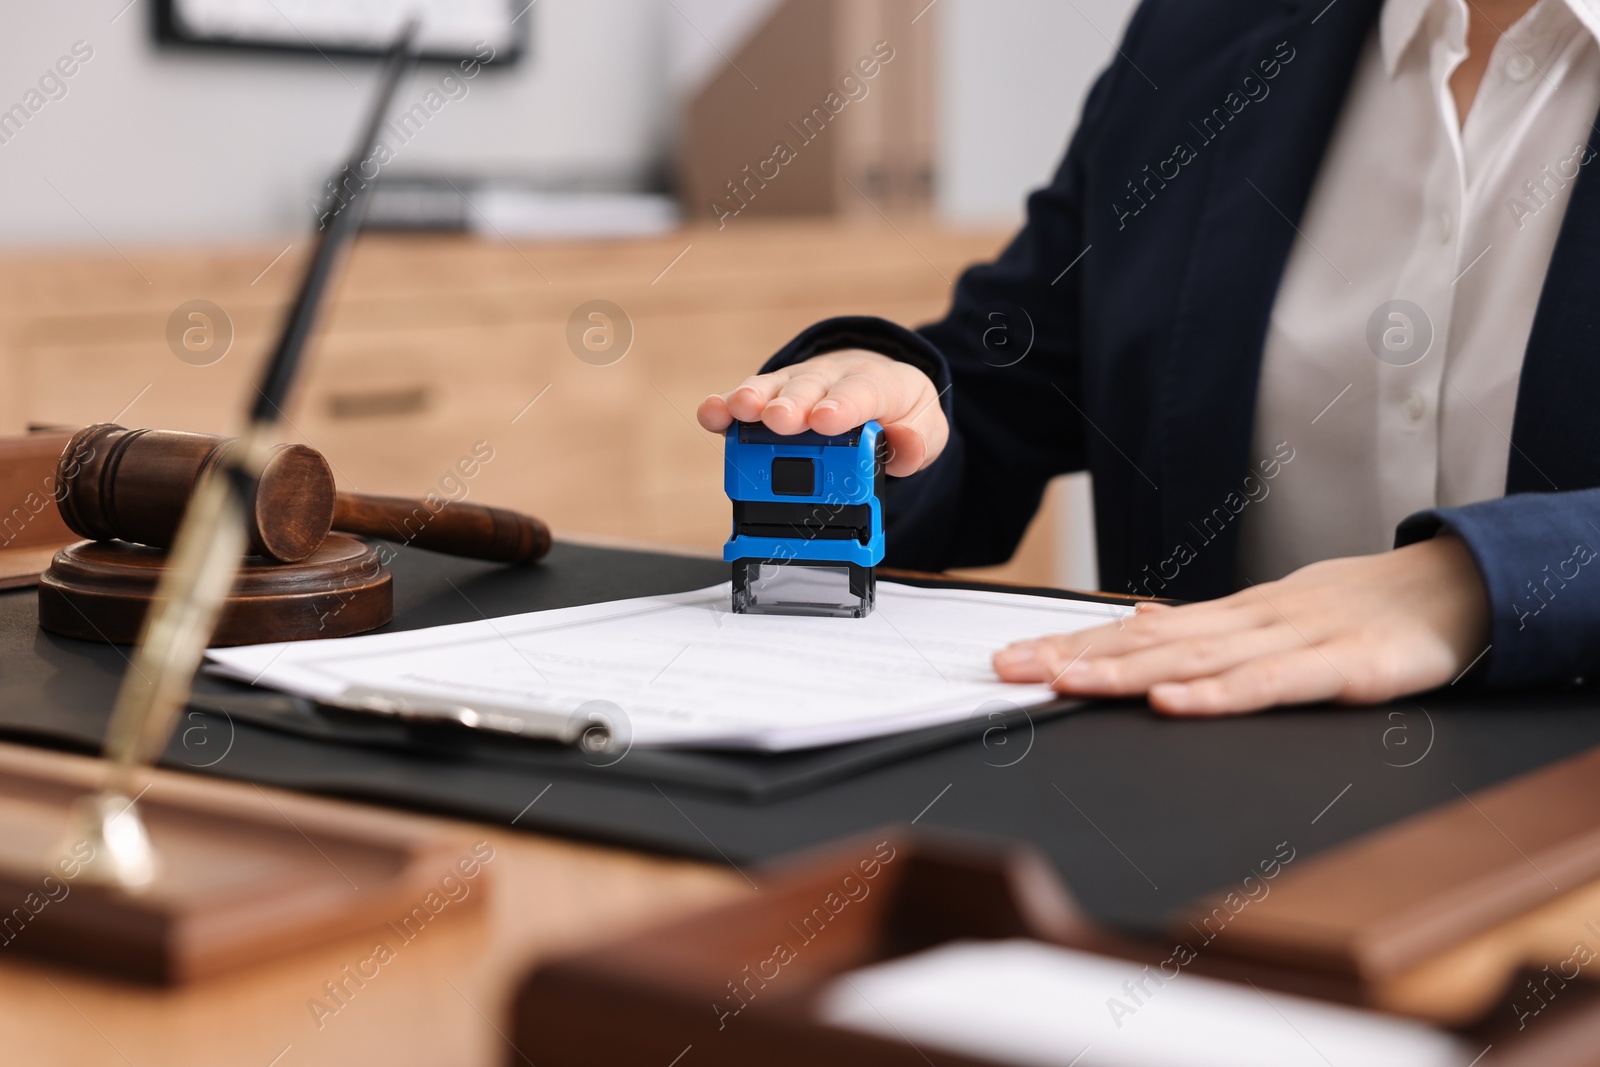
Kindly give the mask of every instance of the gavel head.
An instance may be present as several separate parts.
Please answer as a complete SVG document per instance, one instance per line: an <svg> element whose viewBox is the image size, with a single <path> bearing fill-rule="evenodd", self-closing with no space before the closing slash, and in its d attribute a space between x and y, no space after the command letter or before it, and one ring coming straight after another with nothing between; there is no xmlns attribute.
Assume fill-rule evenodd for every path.
<svg viewBox="0 0 1600 1067"><path fill-rule="evenodd" d="M75 434L58 461L55 493L63 520L75 532L94 541L116 539L163 548L171 547L192 490L204 474L215 468L237 444L232 438L183 431L130 429L110 424L89 426ZM251 553L285 563L306 559L321 546L331 527L336 489L331 469L319 452L300 444L278 445L267 462L246 511Z"/></svg>

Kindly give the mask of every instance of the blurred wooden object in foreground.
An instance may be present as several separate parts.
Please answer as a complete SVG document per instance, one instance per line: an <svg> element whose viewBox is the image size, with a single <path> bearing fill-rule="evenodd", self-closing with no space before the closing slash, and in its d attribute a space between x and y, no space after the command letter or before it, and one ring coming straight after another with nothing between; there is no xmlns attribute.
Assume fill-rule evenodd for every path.
<svg viewBox="0 0 1600 1067"><path fill-rule="evenodd" d="M386 916L373 912L374 930L351 929L290 953L214 978L174 987L122 981L29 953L27 940L44 931L15 923L0 935L9 950L0 955L0 1031L6 1035L5 1062L96 1067L160 1064L170 1067L199 1067L224 1062L266 1065L376 1063L407 1067L447 1063L475 1067L504 1063L509 1049L497 1031L514 983L532 962L749 894L737 872L694 862L645 855L477 824L405 813L157 769L145 800L155 803L249 811L299 845L298 858L325 870L335 903L360 896L343 878L367 888L370 869L317 855L318 828L335 823L395 837L459 839L466 847L418 868L434 885L454 874L449 904L427 903L441 921L384 927ZM81 789L100 780L98 764L83 757L0 743L0 775L50 779ZM70 885L70 896L42 907L38 920L63 907L80 907L81 886ZM459 862L470 859L481 864L477 879L461 879ZM220 751L231 739L213 723L209 743ZM34 843L46 815L17 844ZM21 907L23 893L5 897L6 908ZM424 903L428 892L418 891L407 904Z"/></svg>
<svg viewBox="0 0 1600 1067"><path fill-rule="evenodd" d="M248 968L345 938L418 932L435 918L441 892L454 897L451 916L479 910L490 878L478 876L494 848L464 835L441 834L423 826L285 797L274 811L259 791L211 791L202 797L158 794L140 804L163 863L145 892L130 892L95 879L107 861L88 840L71 839L70 806L103 778L94 766L29 758L0 745L0 899L20 902L0 929L0 943L20 954L45 957L116 978L133 978L157 984L182 984ZM53 908L72 895L78 903Z"/></svg>

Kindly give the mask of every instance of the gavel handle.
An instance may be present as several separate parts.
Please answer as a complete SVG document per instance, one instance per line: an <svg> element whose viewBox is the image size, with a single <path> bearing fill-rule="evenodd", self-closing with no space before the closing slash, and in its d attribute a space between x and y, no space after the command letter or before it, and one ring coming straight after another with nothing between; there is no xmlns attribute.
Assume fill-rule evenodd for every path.
<svg viewBox="0 0 1600 1067"><path fill-rule="evenodd" d="M416 499L341 492L336 495L332 528L343 532L407 544L442 553L471 558L515 564L527 564L544 557L551 545L550 530L539 520L511 510L461 502L448 502L436 513Z"/></svg>

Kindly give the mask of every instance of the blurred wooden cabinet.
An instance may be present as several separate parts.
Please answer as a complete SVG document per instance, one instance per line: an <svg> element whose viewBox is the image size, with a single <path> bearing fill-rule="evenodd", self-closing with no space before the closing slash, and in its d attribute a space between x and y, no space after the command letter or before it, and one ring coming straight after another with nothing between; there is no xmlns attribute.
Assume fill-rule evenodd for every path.
<svg viewBox="0 0 1600 1067"><path fill-rule="evenodd" d="M462 237L365 237L354 253L287 419L286 435L326 454L343 486L367 492L422 495L430 490L528 510L548 520L559 535L589 534L715 551L728 534L719 439L696 426L693 412L707 393L732 387L797 331L826 315L868 312L915 324L943 313L952 279L965 264L994 255L1004 236L913 225L753 222L736 230L697 226L662 238L602 243L508 245ZM276 329L307 244L299 242L261 278L282 244L232 250L128 250L144 277L117 256L55 255L0 258L0 432L17 432L29 425L77 426L96 421L225 432L233 430ZM568 321L580 307L598 299L616 305L632 335L626 353L579 356L569 342ZM173 314L198 299L215 305L233 336L225 355L209 364L168 339ZM1052 575L1051 532L1040 528L1011 572L1032 581ZM494 455L470 483L460 481L454 465L482 442Z"/></svg>

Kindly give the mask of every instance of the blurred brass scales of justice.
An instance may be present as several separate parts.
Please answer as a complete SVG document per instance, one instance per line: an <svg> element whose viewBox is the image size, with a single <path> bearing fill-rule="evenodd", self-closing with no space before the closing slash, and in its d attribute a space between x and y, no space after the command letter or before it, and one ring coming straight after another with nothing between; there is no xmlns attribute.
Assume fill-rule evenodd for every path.
<svg viewBox="0 0 1600 1067"><path fill-rule="evenodd" d="M215 646L343 636L382 626L393 616L392 578L378 550L346 534L402 543L448 554L511 564L529 564L547 553L551 537L544 523L515 511L456 501L433 508L418 500L336 492L331 468L321 454L303 445L283 444L272 447L244 510L249 557L240 570L209 643ZM146 614L190 494L207 473L226 463L238 440L185 431L130 429L105 423L80 430L64 449L57 466L58 506L65 524L88 540L63 548L39 581L39 622L45 630L77 638L131 645Z"/></svg>

